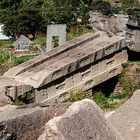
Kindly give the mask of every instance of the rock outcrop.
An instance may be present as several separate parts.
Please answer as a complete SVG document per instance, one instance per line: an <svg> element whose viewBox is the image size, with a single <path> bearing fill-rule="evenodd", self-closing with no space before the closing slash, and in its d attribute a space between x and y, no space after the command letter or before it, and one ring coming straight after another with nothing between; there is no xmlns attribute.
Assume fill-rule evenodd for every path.
<svg viewBox="0 0 140 140"><path fill-rule="evenodd" d="M103 114L101 110L96 104L96 103L88 99L85 99L85 100L77 102L76 102L70 106L68 110L62 115L51 120L46 124L44 134L41 136L40 136L38 140L122 140L122 138L119 134L107 120L105 119Z"/></svg>
<svg viewBox="0 0 140 140"><path fill-rule="evenodd" d="M108 119L119 132L126 140L140 140L140 90L136 90L138 91L135 91L132 97L123 105L119 108L111 115L110 115Z"/></svg>
<svg viewBox="0 0 140 140"><path fill-rule="evenodd" d="M37 140L40 134L41 135L44 130L45 124L47 122L54 117L63 114L67 109L69 105L70 104L53 105L49 105L41 104L39 105L30 105L18 107L9 105L0 108L0 140Z"/></svg>
<svg viewBox="0 0 140 140"><path fill-rule="evenodd" d="M120 15L122 14L117 15L113 15L109 17L110 16L102 15L101 13L95 12L91 12L90 14L90 18L89 21L94 31L96 31L100 32L102 36L110 36L108 37L117 36L125 36L126 25L128 21L129 18L128 15Z"/></svg>

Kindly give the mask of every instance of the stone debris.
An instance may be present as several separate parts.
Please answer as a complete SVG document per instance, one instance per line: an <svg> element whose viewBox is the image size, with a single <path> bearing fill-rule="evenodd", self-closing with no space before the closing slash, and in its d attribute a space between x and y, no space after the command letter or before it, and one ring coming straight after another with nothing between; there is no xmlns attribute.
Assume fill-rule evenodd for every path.
<svg viewBox="0 0 140 140"><path fill-rule="evenodd" d="M108 119L119 132L126 140L140 140L140 90L136 90L138 91L135 91L132 97L123 105L119 108L111 115L110 115Z"/></svg>
<svg viewBox="0 0 140 140"><path fill-rule="evenodd" d="M91 100L87 99L81 101L73 103L64 114L51 120L46 124L44 134L40 136L38 140L123 140L123 139L111 124L105 119L104 115L101 110L96 104L96 103Z"/></svg>

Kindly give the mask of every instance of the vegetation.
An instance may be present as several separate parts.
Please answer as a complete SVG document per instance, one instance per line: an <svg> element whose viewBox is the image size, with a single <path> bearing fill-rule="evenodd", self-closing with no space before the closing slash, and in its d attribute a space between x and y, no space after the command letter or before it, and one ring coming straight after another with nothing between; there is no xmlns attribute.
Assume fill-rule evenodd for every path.
<svg viewBox="0 0 140 140"><path fill-rule="evenodd" d="M95 92L93 95L92 99L101 107L102 110L106 112L114 110L120 106L127 100L131 97L132 94L129 94L124 92L117 94L112 93L110 96L106 97L105 96L102 92L98 91L100 92Z"/></svg>
<svg viewBox="0 0 140 140"><path fill-rule="evenodd" d="M90 11L99 11L103 13L104 14L109 15L113 13L124 11L125 12L127 8L137 5L135 4L135 0L120 0L121 4L122 2L122 7L121 7L118 12L116 9L113 9L117 7L111 7L111 2L114 0L61 0L9 0L1 0L0 3L0 23L5 25L4 26L4 33L7 35L15 38L17 36L21 34L28 35L33 35L34 39L36 37L37 33L46 33L46 25L51 24L67 24L69 28L75 25L86 25L88 24L89 14Z"/></svg>
<svg viewBox="0 0 140 140"><path fill-rule="evenodd" d="M34 94L29 92L26 92L28 93L23 93L25 94L21 95L16 99L12 101L14 105L19 105L26 104L30 103L34 101Z"/></svg>
<svg viewBox="0 0 140 140"><path fill-rule="evenodd" d="M8 63L12 63L13 65L17 65L27 61L28 60L34 57L35 56L28 56L16 57L12 55L8 52L6 51L0 50L0 64Z"/></svg>
<svg viewBox="0 0 140 140"><path fill-rule="evenodd" d="M77 90L69 92L68 97L69 98L66 98L64 102L73 102L81 100L85 98L86 97L85 93L80 90Z"/></svg>
<svg viewBox="0 0 140 140"><path fill-rule="evenodd" d="M33 58L35 56L24 56L18 57L12 56L11 61L14 65L18 65L27 61Z"/></svg>
<svg viewBox="0 0 140 140"><path fill-rule="evenodd" d="M9 53L2 50L0 50L0 64L3 64L4 63L10 58Z"/></svg>

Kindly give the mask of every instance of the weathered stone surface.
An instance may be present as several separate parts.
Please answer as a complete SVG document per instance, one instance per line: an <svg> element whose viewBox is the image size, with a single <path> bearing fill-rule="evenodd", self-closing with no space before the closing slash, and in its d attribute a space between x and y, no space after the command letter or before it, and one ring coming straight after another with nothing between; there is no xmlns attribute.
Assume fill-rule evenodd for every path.
<svg viewBox="0 0 140 140"><path fill-rule="evenodd" d="M128 15L122 15L120 14L111 16L111 17L103 15L100 13L96 12L92 12L90 13L90 17L89 21L94 31L97 31L101 33L101 36L110 36L108 37L117 36L115 35L120 36L125 36L125 32L126 24L128 20Z"/></svg>
<svg viewBox="0 0 140 140"><path fill-rule="evenodd" d="M0 140L36 140L39 136L44 131L45 123L47 122L54 117L62 114L65 112L69 105L70 104L52 105L39 104L37 105L28 105L19 107L13 106L9 106L1 107L0 110Z"/></svg>
<svg viewBox="0 0 140 140"><path fill-rule="evenodd" d="M78 102L76 102L70 106L68 110L62 115L51 120L46 124L45 132L44 133L38 140L122 140L122 138L119 134L105 118L100 108L92 101L88 99L83 100Z"/></svg>
<svg viewBox="0 0 140 140"><path fill-rule="evenodd" d="M139 39L140 33L140 21L135 19L136 20L134 20L130 18L127 24L127 34L126 32L127 44L128 48L133 51L140 52L140 37Z"/></svg>
<svg viewBox="0 0 140 140"><path fill-rule="evenodd" d="M123 105L119 108L111 115L110 115L108 119L119 132L125 139L126 140L140 140L140 90L136 90L138 91L135 91L132 97Z"/></svg>

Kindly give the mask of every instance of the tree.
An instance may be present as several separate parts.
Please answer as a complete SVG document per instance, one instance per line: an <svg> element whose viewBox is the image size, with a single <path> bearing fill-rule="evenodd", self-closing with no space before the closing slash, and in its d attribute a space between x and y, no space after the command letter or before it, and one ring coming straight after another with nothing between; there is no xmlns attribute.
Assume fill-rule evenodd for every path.
<svg viewBox="0 0 140 140"><path fill-rule="evenodd" d="M93 0L75 0L77 1L73 0L53 0L50 2L51 1L47 1L44 3L43 14L45 18L46 23L48 24L57 23L61 23L69 25L75 24L77 22L77 18L82 18L80 19L84 22L87 22L88 20L87 21L88 17L88 14L87 14L90 9L88 7L92 1Z"/></svg>
<svg viewBox="0 0 140 140"><path fill-rule="evenodd" d="M7 0L1 0L0 3L0 23L4 24L4 33L9 36L15 37L16 35L25 34L23 35L31 34L34 36L38 31L42 30L43 17L42 16L41 10L43 2L42 0Z"/></svg>

